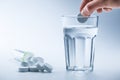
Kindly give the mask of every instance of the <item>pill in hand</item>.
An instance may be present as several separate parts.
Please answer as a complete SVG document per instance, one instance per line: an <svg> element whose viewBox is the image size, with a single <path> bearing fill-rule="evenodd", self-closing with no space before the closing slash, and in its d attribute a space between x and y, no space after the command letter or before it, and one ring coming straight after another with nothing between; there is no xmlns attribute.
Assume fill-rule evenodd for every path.
<svg viewBox="0 0 120 80"><path fill-rule="evenodd" d="M86 17L82 16L80 13L77 15L77 19L79 23L85 23L88 19L88 17Z"/></svg>

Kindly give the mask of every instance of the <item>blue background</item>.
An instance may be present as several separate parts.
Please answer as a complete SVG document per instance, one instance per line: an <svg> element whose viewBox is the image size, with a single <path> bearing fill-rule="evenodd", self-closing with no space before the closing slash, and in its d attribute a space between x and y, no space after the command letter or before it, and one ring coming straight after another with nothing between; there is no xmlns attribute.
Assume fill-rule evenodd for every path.
<svg viewBox="0 0 120 80"><path fill-rule="evenodd" d="M7 66L11 66L11 68L15 68L11 65L17 64L12 61L12 60L17 54L17 56L21 53L16 53L13 49L18 49L33 52L36 56L40 56L44 58L46 62L50 63L51 64L58 69L61 68L65 68L64 52L63 35L63 30L61 18L62 15L74 14L75 15L79 13L79 9L81 1L82 0L3 0L5 1L0 1L0 56L1 70L3 71L7 71L11 70L9 68L4 68ZM95 66L95 70L98 71L118 71L119 73L120 62L119 64L120 56L120 9L115 9L108 13L106 11L101 14L97 14L99 17L99 31L96 40L96 49ZM6 80L4 79L5 73L1 73L0 73L0 78ZM8 78L10 77L9 75Z"/></svg>

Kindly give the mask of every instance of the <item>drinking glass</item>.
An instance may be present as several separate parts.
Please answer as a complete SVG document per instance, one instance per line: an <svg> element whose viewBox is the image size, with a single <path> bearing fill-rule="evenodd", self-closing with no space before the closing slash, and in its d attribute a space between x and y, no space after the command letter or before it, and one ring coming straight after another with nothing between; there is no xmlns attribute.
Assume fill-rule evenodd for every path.
<svg viewBox="0 0 120 80"><path fill-rule="evenodd" d="M64 30L63 28L64 36L64 41L65 55L66 65L66 69L69 71L93 71L94 63L95 47L95 40L98 30L98 16L93 15L88 17L79 16L73 15L65 15L67 16L63 16L62 19ZM87 20L83 22L81 22L79 21L82 20Z"/></svg>

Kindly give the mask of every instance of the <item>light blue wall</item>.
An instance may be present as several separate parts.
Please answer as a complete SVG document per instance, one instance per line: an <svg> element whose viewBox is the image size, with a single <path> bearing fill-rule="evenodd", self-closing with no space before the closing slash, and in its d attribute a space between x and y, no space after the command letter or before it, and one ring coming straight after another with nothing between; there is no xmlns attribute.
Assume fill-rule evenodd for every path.
<svg viewBox="0 0 120 80"><path fill-rule="evenodd" d="M59 65L63 65L64 59L64 54L63 39L62 24L60 16L70 14L75 14L79 13L80 0L3 0L5 1L0 1L0 51L2 52L9 51L5 54L0 54L1 56L6 55L6 57L8 52L12 53L13 49L20 49L35 52L35 54L43 57L50 63L55 65L55 66ZM120 53L120 9L116 9L109 13L105 13L99 14L99 31L96 42L96 54L115 54ZM58 63L56 63L56 59L58 59Z"/></svg>

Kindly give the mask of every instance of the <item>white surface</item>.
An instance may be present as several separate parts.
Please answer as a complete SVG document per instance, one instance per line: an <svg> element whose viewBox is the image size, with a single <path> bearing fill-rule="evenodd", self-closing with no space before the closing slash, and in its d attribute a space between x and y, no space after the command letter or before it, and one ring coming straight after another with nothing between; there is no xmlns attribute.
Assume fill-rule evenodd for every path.
<svg viewBox="0 0 120 80"><path fill-rule="evenodd" d="M6 54L0 57L1 60L0 63L1 63L1 67L0 67L0 80L117 80L116 78L118 78L118 80L120 80L119 74L120 74L120 65L118 61L119 59L120 54L119 55L114 55L114 56L113 55L103 55L102 53L101 55L96 54L96 57L95 57L95 67L94 67L94 72L91 73L83 73L83 72L78 72L78 71L75 72L74 70L72 73L71 71L67 71L65 70L65 65L64 64L65 62L61 59L61 63L63 63L63 65L59 65L59 63L56 63L58 66L55 66L55 64L53 64L53 66L54 68L52 73L40 73L40 72L25 72L25 73L20 73L20 72L18 72L18 67L19 67L19 64L18 64L13 60L13 58L12 58L13 56L11 54L9 54L9 52L6 52ZM6 54L7 54L7 57L6 57ZM9 58L7 58L8 56ZM3 53L3 52L0 52ZM6 60L5 57L6 57Z"/></svg>

